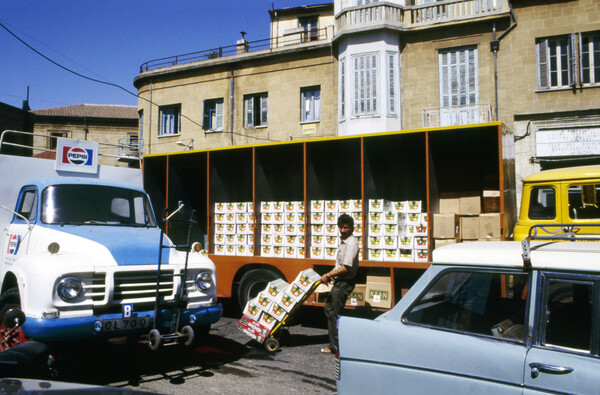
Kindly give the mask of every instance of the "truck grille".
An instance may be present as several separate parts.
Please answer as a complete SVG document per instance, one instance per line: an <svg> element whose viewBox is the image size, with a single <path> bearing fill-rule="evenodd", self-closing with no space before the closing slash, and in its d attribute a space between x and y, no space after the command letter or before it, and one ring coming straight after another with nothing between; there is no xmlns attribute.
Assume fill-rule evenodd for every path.
<svg viewBox="0 0 600 395"><path fill-rule="evenodd" d="M157 284L156 286L157 273L154 269L149 271L123 272L114 273L114 286L113 303L128 303L148 301L154 301L156 297ZM158 290L160 295L166 300L172 299L175 293L175 287L174 274L173 270L161 270L160 279Z"/></svg>

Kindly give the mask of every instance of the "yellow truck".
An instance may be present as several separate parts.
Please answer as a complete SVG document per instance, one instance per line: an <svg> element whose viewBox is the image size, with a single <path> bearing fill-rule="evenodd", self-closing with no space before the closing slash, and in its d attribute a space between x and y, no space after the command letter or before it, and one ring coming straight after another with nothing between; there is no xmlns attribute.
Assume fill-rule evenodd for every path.
<svg viewBox="0 0 600 395"><path fill-rule="evenodd" d="M524 179L519 217L514 230L514 239L519 241L526 238L532 225L536 224L549 226L543 228L550 234L559 231L559 227L551 225L562 224L578 225L589 224L600 224L600 164L541 171ZM600 232L600 225L596 228L590 229L586 228L586 231ZM539 228L537 232L545 232Z"/></svg>

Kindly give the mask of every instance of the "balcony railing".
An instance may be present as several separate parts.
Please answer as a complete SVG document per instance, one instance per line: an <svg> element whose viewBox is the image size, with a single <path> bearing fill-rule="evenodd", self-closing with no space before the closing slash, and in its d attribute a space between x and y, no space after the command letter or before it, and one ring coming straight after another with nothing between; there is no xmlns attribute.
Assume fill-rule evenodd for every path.
<svg viewBox="0 0 600 395"><path fill-rule="evenodd" d="M431 127L454 126L483 123L487 123L492 121L492 109L490 103L480 103L480 104L434 108L429 108L423 109L423 127Z"/></svg>
<svg viewBox="0 0 600 395"><path fill-rule="evenodd" d="M247 41L233 45L221 47L179 55L152 60L144 63L140 67L140 73L160 68L167 67L193 62L211 60L216 60L230 56L251 52L266 51L271 51L278 48L287 48L294 45L301 45L314 44L320 42L324 42L331 39L333 35L332 28L326 28L319 29L314 29L306 30L301 28L286 32L282 36L249 42Z"/></svg>
<svg viewBox="0 0 600 395"><path fill-rule="evenodd" d="M507 13L510 11L507 0L448 0L414 6L401 6L383 2L371 3L367 5L350 8L343 11L336 18L336 36L350 31L370 29L377 27L395 27L401 29L408 29L443 23L449 23L463 20L474 19Z"/></svg>
<svg viewBox="0 0 600 395"><path fill-rule="evenodd" d="M117 156L120 161L131 161L140 160L142 155L143 141L138 138L125 137L127 138L120 138L117 145L118 151Z"/></svg>

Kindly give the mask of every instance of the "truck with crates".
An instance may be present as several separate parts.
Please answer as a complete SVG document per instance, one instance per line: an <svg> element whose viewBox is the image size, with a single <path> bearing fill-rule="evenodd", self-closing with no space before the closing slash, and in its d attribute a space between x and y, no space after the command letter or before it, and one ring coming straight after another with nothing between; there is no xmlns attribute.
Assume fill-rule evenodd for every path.
<svg viewBox="0 0 600 395"><path fill-rule="evenodd" d="M272 281L282 279L289 283L304 269L324 273L332 268L339 235L335 223L340 213L349 213L355 220L355 233L361 244L357 291L350 303L355 307L389 309L430 264L431 251L438 245L474 240L500 240L510 237L516 217L514 175L513 134L500 123L485 124L267 143L212 149L144 155L144 185L155 207L169 206L180 200L200 212L195 238L204 240L209 256L215 263L218 276L217 295L221 298L231 298L242 308ZM323 306L321 290L317 289L303 304ZM174 230L168 233L175 241L185 235ZM448 227L449 216L455 226Z"/></svg>

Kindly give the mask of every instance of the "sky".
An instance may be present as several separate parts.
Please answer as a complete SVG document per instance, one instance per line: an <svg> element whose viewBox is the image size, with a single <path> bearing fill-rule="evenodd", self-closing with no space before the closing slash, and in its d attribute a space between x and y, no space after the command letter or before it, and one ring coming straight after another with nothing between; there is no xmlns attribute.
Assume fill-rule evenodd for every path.
<svg viewBox="0 0 600 395"><path fill-rule="evenodd" d="M29 107L34 110L80 104L104 104L137 105L136 90L132 82L139 73L141 64L150 60L225 46L234 45L244 30L246 39L250 42L269 38L269 10L306 5L331 3L331 0L55 0L0 0L0 102L21 108L29 87ZM95 82L69 72L65 68L84 76L111 84ZM35 53L29 46L43 55Z"/></svg>

